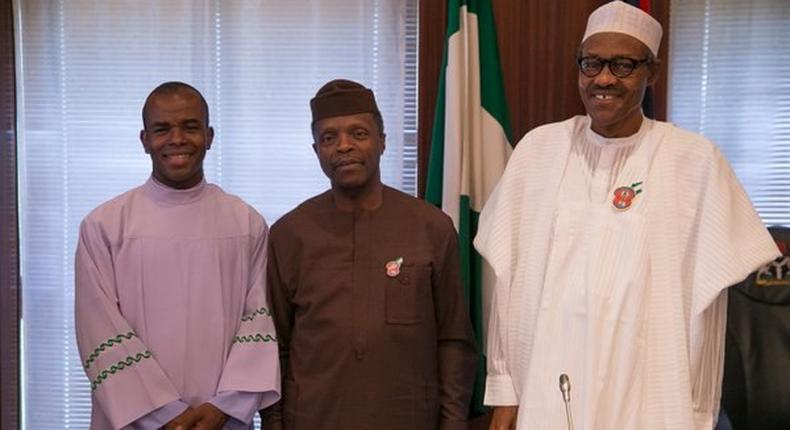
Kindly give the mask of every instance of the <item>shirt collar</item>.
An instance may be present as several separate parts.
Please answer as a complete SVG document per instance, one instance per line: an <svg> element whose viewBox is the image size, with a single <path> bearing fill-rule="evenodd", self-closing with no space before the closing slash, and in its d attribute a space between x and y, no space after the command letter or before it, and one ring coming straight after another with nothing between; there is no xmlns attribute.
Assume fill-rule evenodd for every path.
<svg viewBox="0 0 790 430"><path fill-rule="evenodd" d="M207 184L205 177L196 185L187 189L176 189L163 184L151 176L144 185L146 191L155 201L165 203L177 205L185 205L196 201L201 198L207 188Z"/></svg>
<svg viewBox="0 0 790 430"><path fill-rule="evenodd" d="M587 119L587 125L585 130L585 134L588 141L596 145L611 147L625 147L633 145L641 140L652 127L655 121L643 116L639 130L634 135L617 138L612 138L604 137L592 130L591 126L592 122L588 114Z"/></svg>

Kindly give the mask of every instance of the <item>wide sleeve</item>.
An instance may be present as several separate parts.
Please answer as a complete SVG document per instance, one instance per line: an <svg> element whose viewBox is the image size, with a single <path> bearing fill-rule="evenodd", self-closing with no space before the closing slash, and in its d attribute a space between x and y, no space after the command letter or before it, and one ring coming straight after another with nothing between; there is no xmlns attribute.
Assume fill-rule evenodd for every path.
<svg viewBox="0 0 790 430"><path fill-rule="evenodd" d="M508 308L506 298L508 294L508 285L497 276L492 294L487 331L487 346L486 350L487 364L487 372L484 404L491 406L515 406L519 404L512 377L510 373L506 355Z"/></svg>
<svg viewBox="0 0 790 430"><path fill-rule="evenodd" d="M269 288L267 292L268 302L273 312L273 316L278 335L278 345L282 379L287 390L288 384L287 378L289 362L289 352L291 335L293 324L293 311L287 289L282 276L275 241L269 245L269 263L267 267L267 276ZM283 428L283 402L280 401L262 411L264 426L267 430L278 430ZM284 396L290 393L284 392Z"/></svg>
<svg viewBox="0 0 790 430"><path fill-rule="evenodd" d="M714 427L718 416L723 375L727 301L727 294L723 291L704 312L693 326L697 333L692 333L692 338L696 339L698 351L692 363L692 398L694 414L694 424L696 429L709 429Z"/></svg>
<svg viewBox="0 0 790 430"><path fill-rule="evenodd" d="M695 251L692 258L685 261L691 274L693 288L689 332L691 368L692 396L696 421L709 428L717 416L723 370L724 338L726 322L726 295L723 290L741 281L757 268L779 256L779 251L729 164L718 150L714 150L713 156L701 194L701 204L694 224L695 228L691 243Z"/></svg>
<svg viewBox="0 0 790 430"><path fill-rule="evenodd" d="M511 211L505 207L506 200L503 196L506 191L508 177L504 176L489 198L481 213L477 234L474 241L475 247L493 272L493 288L487 292L491 296L486 331L486 345L487 373L485 387L484 404L491 406L509 406L518 405L518 399L507 359L506 348L508 337L510 282L511 242L512 232L507 229L514 224L511 219Z"/></svg>
<svg viewBox="0 0 790 430"><path fill-rule="evenodd" d="M460 274L460 259L456 234L451 222L447 217L447 236L442 254L444 259L439 264L441 268L433 282L433 296L436 312L439 373L439 399L441 414L440 429L465 429L472 392L478 355L468 310L464 297Z"/></svg>
<svg viewBox="0 0 790 430"><path fill-rule="evenodd" d="M255 411L278 401L280 395L280 374L277 347L277 339L270 309L266 306L266 277L268 229L263 221L253 243L250 265L250 279L244 303L244 310L218 385L217 393L232 391L262 393L261 402L248 413L251 418Z"/></svg>
<svg viewBox="0 0 790 430"><path fill-rule="evenodd" d="M180 396L156 361L155 357L131 327L120 311L110 243L103 233L100 224L86 219L81 225L75 260L75 322L77 343L83 367L90 381L94 406L99 408L114 428L121 428L169 403L180 400Z"/></svg>

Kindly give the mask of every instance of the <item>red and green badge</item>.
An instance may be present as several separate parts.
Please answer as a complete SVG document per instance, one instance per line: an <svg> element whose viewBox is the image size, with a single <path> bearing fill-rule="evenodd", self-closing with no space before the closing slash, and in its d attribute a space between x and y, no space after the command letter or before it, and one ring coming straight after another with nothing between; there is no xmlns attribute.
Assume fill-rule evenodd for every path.
<svg viewBox="0 0 790 430"><path fill-rule="evenodd" d="M390 261L385 265L386 276L393 278L398 276L400 272L401 264L402 266L404 260L403 257L398 257L396 260Z"/></svg>
<svg viewBox="0 0 790 430"><path fill-rule="evenodd" d="M635 197L642 192L641 188L642 181L633 183L629 186L621 186L614 190L614 196L612 203L615 209L622 211L629 209Z"/></svg>

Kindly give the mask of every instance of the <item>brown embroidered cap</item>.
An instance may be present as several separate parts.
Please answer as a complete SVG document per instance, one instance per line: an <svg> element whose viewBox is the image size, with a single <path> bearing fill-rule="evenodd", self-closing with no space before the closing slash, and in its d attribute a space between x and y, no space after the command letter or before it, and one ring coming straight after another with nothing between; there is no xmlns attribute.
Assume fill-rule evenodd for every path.
<svg viewBox="0 0 790 430"><path fill-rule="evenodd" d="M350 115L361 113L369 113L380 114L373 92L369 89L358 83L353 81L342 79L336 79L327 83L320 88L310 102L313 124L322 119L332 117Z"/></svg>

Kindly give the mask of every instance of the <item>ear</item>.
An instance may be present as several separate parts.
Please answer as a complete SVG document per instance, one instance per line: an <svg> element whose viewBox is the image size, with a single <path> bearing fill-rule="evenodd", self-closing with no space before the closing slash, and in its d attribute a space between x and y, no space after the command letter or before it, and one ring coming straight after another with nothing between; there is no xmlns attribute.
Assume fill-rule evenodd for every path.
<svg viewBox="0 0 790 430"><path fill-rule="evenodd" d="M214 134L214 132L213 127L208 127L207 133L206 146L206 150L210 149L213 142Z"/></svg>
<svg viewBox="0 0 790 430"><path fill-rule="evenodd" d="M146 129L142 129L139 134L139 137L142 144L144 148L144 150L146 154L150 154L151 153L150 148L147 142L147 134L145 130Z"/></svg>
<svg viewBox="0 0 790 430"><path fill-rule="evenodd" d="M314 151L314 153L318 156L319 149L317 143L313 143L311 146Z"/></svg>
<svg viewBox="0 0 790 430"><path fill-rule="evenodd" d="M647 86L653 86L657 81L660 75L661 68L661 64L660 59L655 59L648 67L650 74L647 81Z"/></svg>
<svg viewBox="0 0 790 430"><path fill-rule="evenodd" d="M380 155L384 153L386 146L386 134L382 133L381 136L381 144Z"/></svg>

